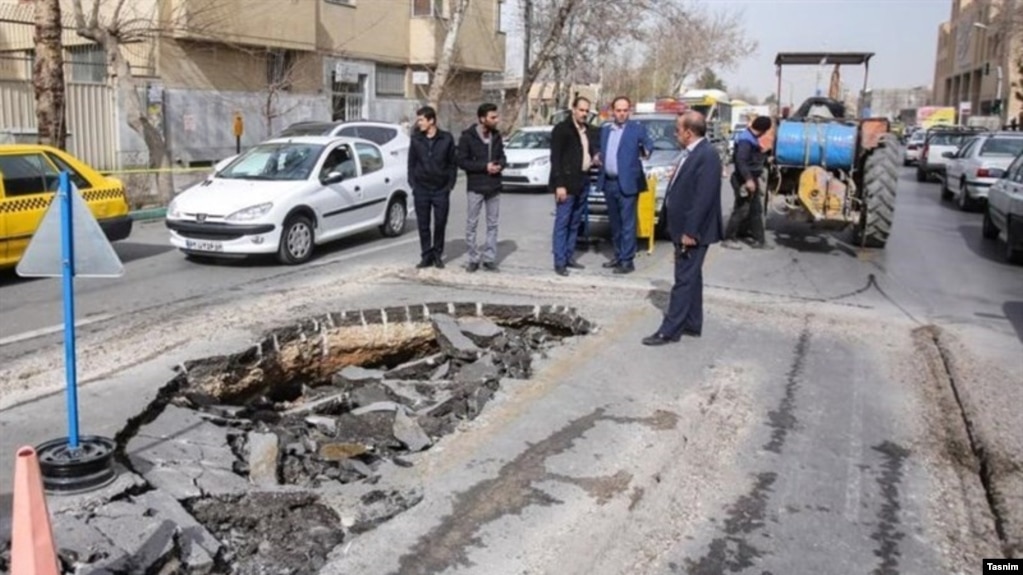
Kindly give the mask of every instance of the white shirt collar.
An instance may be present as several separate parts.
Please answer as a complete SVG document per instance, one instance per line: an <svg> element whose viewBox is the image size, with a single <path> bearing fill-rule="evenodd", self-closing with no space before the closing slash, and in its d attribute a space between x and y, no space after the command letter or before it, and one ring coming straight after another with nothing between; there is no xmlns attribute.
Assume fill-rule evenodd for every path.
<svg viewBox="0 0 1023 575"><path fill-rule="evenodd" d="M687 152L690 153L694 150L696 146L704 140L704 137L700 137L692 142L686 148Z"/></svg>

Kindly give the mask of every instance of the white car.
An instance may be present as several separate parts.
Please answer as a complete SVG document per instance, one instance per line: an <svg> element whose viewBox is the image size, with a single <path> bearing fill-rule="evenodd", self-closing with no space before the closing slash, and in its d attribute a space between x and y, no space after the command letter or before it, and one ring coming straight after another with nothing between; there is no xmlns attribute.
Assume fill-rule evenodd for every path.
<svg viewBox="0 0 1023 575"><path fill-rule="evenodd" d="M917 130L907 139L904 151L903 165L908 166L917 164L920 160L921 154L925 141L925 131L921 130Z"/></svg>
<svg viewBox="0 0 1023 575"><path fill-rule="evenodd" d="M505 189L526 188L544 188L548 187L550 171L551 133L554 126L536 126L521 128L513 133L505 143L505 152L508 164L502 172L502 184Z"/></svg>
<svg viewBox="0 0 1023 575"><path fill-rule="evenodd" d="M978 202L987 198L990 187L998 180L1013 161L1023 150L1023 133L1015 132L990 132L971 138L956 152L945 152L949 161L946 167L946 175L942 183L942 199L954 198L960 210L969 212Z"/></svg>
<svg viewBox="0 0 1023 575"><path fill-rule="evenodd" d="M985 239L994 240L1000 237L1005 241L1005 259L1011 262L1023 263L1023 153L1014 160L1003 174L990 189L982 226L982 235Z"/></svg>
<svg viewBox="0 0 1023 575"><path fill-rule="evenodd" d="M175 197L167 208L166 225L170 231L170 243L190 256L236 257L260 254L275 254L283 264L300 264L311 258L315 246L376 227L387 237L403 234L411 207L405 162L385 153L376 143L356 138L317 136L272 139L248 150L215 174Z"/></svg>

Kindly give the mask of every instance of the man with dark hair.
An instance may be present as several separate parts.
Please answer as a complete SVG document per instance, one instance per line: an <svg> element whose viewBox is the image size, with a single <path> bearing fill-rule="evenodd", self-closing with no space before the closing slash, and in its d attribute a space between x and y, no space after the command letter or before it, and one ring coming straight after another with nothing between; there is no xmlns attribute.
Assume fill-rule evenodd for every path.
<svg viewBox="0 0 1023 575"><path fill-rule="evenodd" d="M648 189L642 160L653 152L654 144L644 124L630 120L631 102L628 97L618 96L612 103L613 122L604 124L600 131L601 162L597 185L605 194L615 256L602 266L606 268L613 268L615 274L626 274L634 271L634 258L637 246L636 237L637 203L638 195Z"/></svg>
<svg viewBox="0 0 1023 575"><path fill-rule="evenodd" d="M478 270L482 261L483 268L488 271L498 271L496 262L498 238L499 202L502 189L501 173L507 164L502 136L497 128L500 119L495 103L485 103L480 105L477 111L478 122L462 132L458 146L458 164L467 174L467 214L466 237L468 259L467 272L474 272ZM476 239L479 216L484 207L486 216L486 241L481 254Z"/></svg>
<svg viewBox="0 0 1023 575"><path fill-rule="evenodd" d="M443 254L445 245L446 224L450 206L450 194L457 180L456 148L453 136L448 132L438 128L436 122L436 111L429 105L417 110L416 129L412 134L408 156L408 180L412 190L421 247L421 259L417 267L424 268L433 265L439 268L444 268ZM431 235L431 211L433 219L433 230Z"/></svg>
<svg viewBox="0 0 1023 575"><path fill-rule="evenodd" d="M549 186L555 195L556 207L553 235L554 270L558 275L568 276L567 267L582 269L582 265L577 263L573 256L586 198L589 172L596 150L591 150L591 144L594 140L594 130L586 121L592 105L587 98L579 96L573 102L571 115L552 129Z"/></svg>
<svg viewBox="0 0 1023 575"><path fill-rule="evenodd" d="M703 322L702 289L702 266L709 245L720 241L722 232L721 195L722 160L714 147L705 137L707 129L705 117L697 111L689 111L679 116L676 127L678 140L685 150L668 185L665 206L668 230L674 249L674 281L667 310L660 326L654 334L643 339L642 344L653 346L679 341L682 335L701 336Z"/></svg>
<svg viewBox="0 0 1023 575"><path fill-rule="evenodd" d="M765 154L760 144L760 138L774 125L769 116L757 116L749 127L741 132L735 141L734 158L734 169L730 179L734 194L734 205L725 232L725 238L721 246L732 249L740 249L741 245L737 239L742 228L748 227L753 237L753 248L767 249L764 225L764 192L761 188L760 181L765 169Z"/></svg>

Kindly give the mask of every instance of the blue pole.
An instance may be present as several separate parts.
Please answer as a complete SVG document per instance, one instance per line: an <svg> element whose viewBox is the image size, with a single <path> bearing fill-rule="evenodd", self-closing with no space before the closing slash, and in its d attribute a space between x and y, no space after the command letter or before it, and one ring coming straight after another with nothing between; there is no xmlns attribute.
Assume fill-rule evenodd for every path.
<svg viewBox="0 0 1023 575"><path fill-rule="evenodd" d="M72 204L70 181L68 171L61 171L59 178L59 198L61 205L61 231L62 260L63 299L65 356L65 363L67 390L68 442L71 451L77 450L79 446L75 330L74 292L74 258Z"/></svg>

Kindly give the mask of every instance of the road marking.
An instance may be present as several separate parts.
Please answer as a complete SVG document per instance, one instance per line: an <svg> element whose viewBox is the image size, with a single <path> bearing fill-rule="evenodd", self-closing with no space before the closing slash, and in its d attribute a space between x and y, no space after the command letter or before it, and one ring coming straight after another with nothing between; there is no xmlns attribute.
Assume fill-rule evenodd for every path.
<svg viewBox="0 0 1023 575"><path fill-rule="evenodd" d="M0 346L11 344L58 332L64 329L64 323L41 328L5 337L0 339ZM80 328L92 324L108 320L113 318L114 314L101 314L85 319L81 320L75 323L75 328Z"/></svg>

